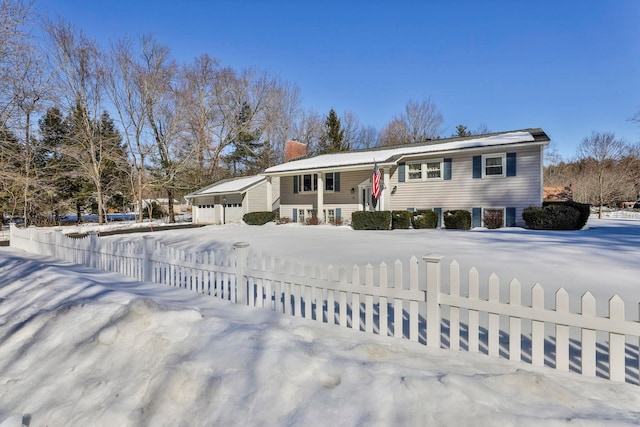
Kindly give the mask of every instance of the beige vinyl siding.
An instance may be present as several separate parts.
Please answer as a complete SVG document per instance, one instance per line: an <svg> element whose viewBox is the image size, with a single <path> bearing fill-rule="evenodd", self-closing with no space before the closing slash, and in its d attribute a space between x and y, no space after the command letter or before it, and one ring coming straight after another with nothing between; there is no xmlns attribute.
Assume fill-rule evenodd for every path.
<svg viewBox="0 0 640 427"><path fill-rule="evenodd" d="M352 172L340 172L340 192L328 191L324 191L323 196L323 201L325 205L336 204L358 204L358 198L357 190L360 183L369 177L371 173L366 171L356 171ZM281 195L281 205L308 205L315 206L317 203L317 192L309 192L305 193L301 192L294 194L293 189L293 176L283 176L280 181ZM351 194L351 188L355 188L355 192Z"/></svg>
<svg viewBox="0 0 640 427"><path fill-rule="evenodd" d="M348 223L350 220L352 212L359 210L358 199L358 185L364 181L370 178L371 171L352 171L348 172L340 172L340 192L328 191L323 192L323 201L324 209L341 209L341 217ZM293 219L293 209L315 209L317 206L317 192L300 193L293 194L293 176L284 176L280 178L280 217ZM351 188L355 190L351 194Z"/></svg>
<svg viewBox="0 0 640 427"><path fill-rule="evenodd" d="M391 210L403 210L408 208L425 209L440 207L444 210L461 209L469 210L474 207L516 207L516 222L522 225L522 210L531 205L540 205L542 188L541 175L541 151L539 146L534 147L485 150L474 153L477 155L516 152L517 175L513 177L488 177L473 179L472 174L473 154L445 156L452 158L452 180L444 180L408 182L398 182L398 169L392 171L389 184L390 188L397 186L396 194L391 194Z"/></svg>
<svg viewBox="0 0 640 427"><path fill-rule="evenodd" d="M258 185L254 187L247 191L243 205L243 213L265 211L269 210L266 205L267 197L266 191L267 187L266 182L263 182Z"/></svg>

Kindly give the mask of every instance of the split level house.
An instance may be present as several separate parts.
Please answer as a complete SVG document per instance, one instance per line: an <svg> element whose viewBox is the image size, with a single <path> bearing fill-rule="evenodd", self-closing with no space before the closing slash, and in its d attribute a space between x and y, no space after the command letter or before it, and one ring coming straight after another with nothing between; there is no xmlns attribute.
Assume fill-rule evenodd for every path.
<svg viewBox="0 0 640 427"><path fill-rule="evenodd" d="M542 129L537 128L472 136L432 140L422 143L319 155L311 157L301 157L267 169L261 174L268 180L279 179L279 215L302 223L314 215L321 222L329 223L340 217L343 223L350 223L352 214L357 211L432 210L439 214L439 224L442 224L442 214L448 210L468 210L472 215L472 227L483 226L483 217L486 212L502 215L504 226L523 226L522 213L527 206L541 206L543 195L543 150L551 141ZM374 207L371 196L373 171L376 164L382 176L381 195ZM288 149L301 149L300 143L288 142Z"/></svg>
<svg viewBox="0 0 640 427"><path fill-rule="evenodd" d="M522 211L528 206L541 206L543 197L543 151L551 140L541 128L432 140L426 142L312 156L306 156L306 145L293 141L286 142L287 162L269 168L259 175L220 182L186 196L192 205L193 222L220 224L239 221L244 213L269 210L276 211L280 217L302 223L314 216L321 223L330 223L338 219L349 225L353 211L433 210L438 213L441 226L443 213L449 210L468 210L472 215L472 227L483 226L483 215L488 212L502 216L504 226L523 226ZM375 165L380 170L382 191L376 204L372 203L372 176Z"/></svg>

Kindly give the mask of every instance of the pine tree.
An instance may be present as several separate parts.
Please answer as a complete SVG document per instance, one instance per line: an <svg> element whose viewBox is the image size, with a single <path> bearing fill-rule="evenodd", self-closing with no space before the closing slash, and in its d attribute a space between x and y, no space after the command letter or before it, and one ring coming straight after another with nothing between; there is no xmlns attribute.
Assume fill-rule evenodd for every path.
<svg viewBox="0 0 640 427"><path fill-rule="evenodd" d="M232 169L232 176L240 176L258 172L259 161L262 155L263 144L260 141L261 130L257 129L252 129L252 113L250 105L246 102L244 102L238 115L237 122L238 132L232 144L233 150L226 158Z"/></svg>
<svg viewBox="0 0 640 427"><path fill-rule="evenodd" d="M457 137L462 137L471 136L472 134L472 132L471 131L467 129L467 127L461 124L457 126L456 127L456 133L453 135Z"/></svg>
<svg viewBox="0 0 640 427"><path fill-rule="evenodd" d="M319 154L334 153L334 152L349 151L350 149L350 144L344 142L344 129L342 129L341 122L334 109L332 107L325 121L324 127L324 131L319 144Z"/></svg>

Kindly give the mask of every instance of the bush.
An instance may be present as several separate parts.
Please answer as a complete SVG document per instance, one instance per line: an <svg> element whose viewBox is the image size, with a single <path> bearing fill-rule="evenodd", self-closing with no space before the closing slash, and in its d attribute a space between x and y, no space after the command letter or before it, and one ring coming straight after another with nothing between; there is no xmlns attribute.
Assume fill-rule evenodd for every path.
<svg viewBox="0 0 640 427"><path fill-rule="evenodd" d="M504 223L504 217L502 211L496 210L485 210L483 217L484 226L489 229L497 229L502 227Z"/></svg>
<svg viewBox="0 0 640 427"><path fill-rule="evenodd" d="M343 219L341 217L337 217L332 220L331 223L332 224L336 226L340 226L343 225Z"/></svg>
<svg viewBox="0 0 640 427"><path fill-rule="evenodd" d="M528 228L538 230L574 230L582 228L580 225L581 221L581 212L577 209L567 204L551 204L541 207L529 207L523 210L523 218Z"/></svg>
<svg viewBox="0 0 640 427"><path fill-rule="evenodd" d="M318 225L319 223L319 219L316 217L318 216L312 216L308 218L306 218L305 223L305 225Z"/></svg>
<svg viewBox="0 0 640 427"><path fill-rule="evenodd" d="M391 229L409 229L411 225L412 212L406 211L391 211Z"/></svg>
<svg viewBox="0 0 640 427"><path fill-rule="evenodd" d="M276 224L287 224L291 222L291 219L287 217L277 217L275 220Z"/></svg>
<svg viewBox="0 0 640 427"><path fill-rule="evenodd" d="M443 216L444 220L445 227L448 229L458 229L469 230L471 227L471 215L469 211L463 210L454 210L450 211L445 211Z"/></svg>
<svg viewBox="0 0 640 427"><path fill-rule="evenodd" d="M586 224L590 215L591 210L589 205L572 201L565 201L563 202L544 202L543 207L545 206L562 205L571 207L575 209L580 213L579 217L574 229L578 230L583 228Z"/></svg>
<svg viewBox="0 0 640 427"><path fill-rule="evenodd" d="M434 211L423 211L419 210L414 213L411 219L412 225L414 229L436 228L438 221L438 213Z"/></svg>
<svg viewBox="0 0 640 427"><path fill-rule="evenodd" d="M253 225L263 225L274 220L276 215L272 212L264 211L266 212L254 212L248 213L243 216L243 220L246 224Z"/></svg>
<svg viewBox="0 0 640 427"><path fill-rule="evenodd" d="M352 226L354 230L389 230L391 225L391 211L377 211L373 212L363 211L357 211L352 214Z"/></svg>

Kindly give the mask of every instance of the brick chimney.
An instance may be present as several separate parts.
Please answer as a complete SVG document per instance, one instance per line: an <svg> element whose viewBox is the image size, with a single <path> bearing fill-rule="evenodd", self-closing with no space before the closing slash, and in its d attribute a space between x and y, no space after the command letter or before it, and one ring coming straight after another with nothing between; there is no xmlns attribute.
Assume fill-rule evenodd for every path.
<svg viewBox="0 0 640 427"><path fill-rule="evenodd" d="M285 142L285 162L301 157L305 156L307 153L307 145L294 140L290 140Z"/></svg>

